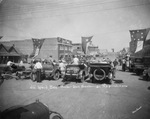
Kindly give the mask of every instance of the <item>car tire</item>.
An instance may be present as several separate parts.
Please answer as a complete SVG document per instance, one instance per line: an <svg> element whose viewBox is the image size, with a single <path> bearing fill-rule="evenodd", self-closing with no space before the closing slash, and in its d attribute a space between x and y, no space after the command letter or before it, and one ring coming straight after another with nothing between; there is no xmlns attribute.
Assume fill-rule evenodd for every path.
<svg viewBox="0 0 150 119"><path fill-rule="evenodd" d="M85 75L82 75L81 82L85 82Z"/></svg>
<svg viewBox="0 0 150 119"><path fill-rule="evenodd" d="M36 74L35 73L31 73L30 77L33 82L37 81L36 80Z"/></svg>
<svg viewBox="0 0 150 119"><path fill-rule="evenodd" d="M96 79L94 77L90 78L92 79L92 83L96 83Z"/></svg>
<svg viewBox="0 0 150 119"><path fill-rule="evenodd" d="M17 76L16 80L22 79L21 78L21 74L18 73L20 72L16 72L16 76Z"/></svg>
<svg viewBox="0 0 150 119"><path fill-rule="evenodd" d="M60 76L61 75L59 71L56 71L53 77L54 80L59 80Z"/></svg>
<svg viewBox="0 0 150 119"><path fill-rule="evenodd" d="M63 82L67 81L67 79L64 75L62 82Z"/></svg>
<svg viewBox="0 0 150 119"><path fill-rule="evenodd" d="M112 79L109 79L109 84L112 84Z"/></svg>
<svg viewBox="0 0 150 119"><path fill-rule="evenodd" d="M144 77L143 75L143 80L144 80L148 81L149 77L147 73Z"/></svg>
<svg viewBox="0 0 150 119"><path fill-rule="evenodd" d="M138 70L136 70L136 75L140 76L139 75L142 73Z"/></svg>
<svg viewBox="0 0 150 119"><path fill-rule="evenodd" d="M49 119L63 119L63 118L60 114L54 113L53 113L49 115Z"/></svg>

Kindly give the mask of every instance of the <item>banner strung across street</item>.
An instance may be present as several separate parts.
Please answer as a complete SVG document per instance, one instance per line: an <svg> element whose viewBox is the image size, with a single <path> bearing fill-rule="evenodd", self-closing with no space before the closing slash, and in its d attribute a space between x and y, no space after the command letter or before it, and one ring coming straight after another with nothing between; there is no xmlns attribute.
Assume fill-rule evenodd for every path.
<svg viewBox="0 0 150 119"><path fill-rule="evenodd" d="M82 37L82 49L85 55L86 53L87 55L88 49L88 47L91 42L91 40L93 36L89 36L91 37Z"/></svg>
<svg viewBox="0 0 150 119"><path fill-rule="evenodd" d="M143 46L147 36L150 29L150 28L145 29L133 30L130 30L131 40L131 47L130 45L131 49L131 52L135 53L143 49Z"/></svg>
<svg viewBox="0 0 150 119"><path fill-rule="evenodd" d="M33 44L33 51L31 55L29 56L33 58L34 58L38 55L39 55L40 50L42 46L45 39L38 39L32 38Z"/></svg>

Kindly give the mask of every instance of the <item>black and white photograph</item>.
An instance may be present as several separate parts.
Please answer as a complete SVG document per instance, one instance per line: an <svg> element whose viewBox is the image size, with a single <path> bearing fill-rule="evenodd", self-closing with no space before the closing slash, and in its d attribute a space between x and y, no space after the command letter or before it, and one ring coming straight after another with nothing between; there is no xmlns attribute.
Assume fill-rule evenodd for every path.
<svg viewBox="0 0 150 119"><path fill-rule="evenodd" d="M0 0L0 119L150 119L150 0Z"/></svg>

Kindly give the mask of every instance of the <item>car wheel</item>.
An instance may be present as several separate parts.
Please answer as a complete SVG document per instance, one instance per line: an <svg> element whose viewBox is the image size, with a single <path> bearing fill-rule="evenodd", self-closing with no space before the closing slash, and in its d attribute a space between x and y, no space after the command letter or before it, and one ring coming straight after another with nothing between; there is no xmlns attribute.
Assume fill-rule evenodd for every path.
<svg viewBox="0 0 150 119"><path fill-rule="evenodd" d="M95 84L96 80L93 76L91 79L93 84L94 82Z"/></svg>
<svg viewBox="0 0 150 119"><path fill-rule="evenodd" d="M1 75L0 78L0 86L4 81L4 79Z"/></svg>
<svg viewBox="0 0 150 119"><path fill-rule="evenodd" d="M112 79L107 79L109 80L109 84L112 84Z"/></svg>
<svg viewBox="0 0 150 119"><path fill-rule="evenodd" d="M59 80L60 76L61 75L59 71L56 71L53 77L55 81L56 80Z"/></svg>
<svg viewBox="0 0 150 119"><path fill-rule="evenodd" d="M30 76L32 81L35 82L36 80L36 74L35 73L31 73L31 75Z"/></svg>
<svg viewBox="0 0 150 119"><path fill-rule="evenodd" d="M85 75L82 75L81 80L81 82L84 82L85 80Z"/></svg>
<svg viewBox="0 0 150 119"><path fill-rule="evenodd" d="M49 119L63 119L63 118L60 114L54 113L53 113L49 115Z"/></svg>
<svg viewBox="0 0 150 119"><path fill-rule="evenodd" d="M16 76L17 76L16 80L22 79L21 78L21 74L18 72L16 72Z"/></svg>
<svg viewBox="0 0 150 119"><path fill-rule="evenodd" d="M147 73L144 77L143 75L143 80L149 81L148 80L149 77Z"/></svg>
<svg viewBox="0 0 150 119"><path fill-rule="evenodd" d="M67 81L67 79L64 75L62 82L63 82Z"/></svg>
<svg viewBox="0 0 150 119"><path fill-rule="evenodd" d="M136 70L136 74L139 76L140 75L140 71L138 70Z"/></svg>

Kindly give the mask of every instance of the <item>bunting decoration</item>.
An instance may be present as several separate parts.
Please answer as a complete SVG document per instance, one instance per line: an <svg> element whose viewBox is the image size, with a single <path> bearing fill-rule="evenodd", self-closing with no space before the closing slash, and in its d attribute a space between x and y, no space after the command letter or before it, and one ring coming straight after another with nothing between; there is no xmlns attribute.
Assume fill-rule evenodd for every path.
<svg viewBox="0 0 150 119"><path fill-rule="evenodd" d="M131 52L135 53L143 49L143 46L147 36L150 29L148 28L146 29L132 30L130 30L131 41L130 45L131 43Z"/></svg>
<svg viewBox="0 0 150 119"><path fill-rule="evenodd" d="M88 37L82 37L82 49L85 55L86 53L87 55L88 49L88 47L91 42L91 39L94 37L92 36Z"/></svg>
<svg viewBox="0 0 150 119"><path fill-rule="evenodd" d="M33 51L31 55L29 56L33 58L34 58L39 55L40 51L41 48L45 39L38 39L32 38L33 44Z"/></svg>

